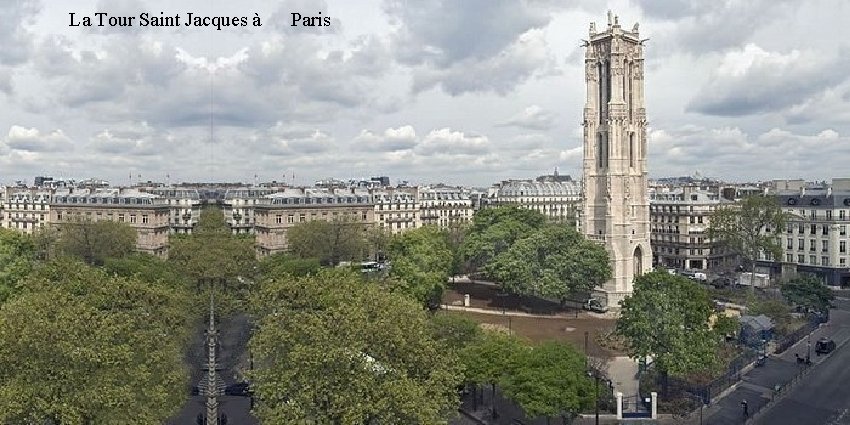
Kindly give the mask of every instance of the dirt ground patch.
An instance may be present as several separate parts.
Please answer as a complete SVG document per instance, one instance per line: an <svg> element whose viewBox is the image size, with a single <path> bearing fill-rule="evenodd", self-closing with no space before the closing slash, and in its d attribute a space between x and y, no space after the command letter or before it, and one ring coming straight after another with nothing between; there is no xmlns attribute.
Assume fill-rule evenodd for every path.
<svg viewBox="0 0 850 425"><path fill-rule="evenodd" d="M570 343L583 352L585 342L584 332L588 331L588 355L595 357L611 357L622 354L613 352L599 345L598 338L602 338L615 324L615 320L598 318L550 318L516 317L460 311L444 311L439 314L452 314L461 315L482 324L487 328L509 330L515 334L528 340L535 344L550 340L556 340Z"/></svg>
<svg viewBox="0 0 850 425"><path fill-rule="evenodd" d="M465 293L470 295L470 306L498 311L507 310L536 314L570 316L583 317L585 312L580 308L580 304L572 304L562 307L559 303L528 296L501 293L499 287L491 283L479 282L460 281L449 285L444 293L443 303L450 305L462 305Z"/></svg>

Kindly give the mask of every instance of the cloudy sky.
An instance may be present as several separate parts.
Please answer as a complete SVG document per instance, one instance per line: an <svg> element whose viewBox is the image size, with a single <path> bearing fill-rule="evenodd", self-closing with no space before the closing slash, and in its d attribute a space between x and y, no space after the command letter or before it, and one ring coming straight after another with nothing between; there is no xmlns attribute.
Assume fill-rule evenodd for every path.
<svg viewBox="0 0 850 425"><path fill-rule="evenodd" d="M628 1L566 0L423 0L163 1L152 0L66 1L6 0L0 6L0 183L46 175L78 178L96 176L124 185L131 179L223 181L291 180L304 185L320 178L383 175L418 183L442 182L483 186L502 179L533 177L559 167L562 173L581 174L581 113L584 98L583 53L580 44L592 20L603 26L607 9L613 9L626 29L637 21L647 42L646 96L649 122L650 175L654 177L699 174L733 180L850 176L845 161L850 157L850 31L845 23L850 7L846 0L636 0ZM138 27L139 13L158 15L242 16L262 18L262 28ZM137 16L134 27L69 27L71 11L79 18L103 11L112 16ZM290 27L292 13L331 17L331 27Z"/></svg>

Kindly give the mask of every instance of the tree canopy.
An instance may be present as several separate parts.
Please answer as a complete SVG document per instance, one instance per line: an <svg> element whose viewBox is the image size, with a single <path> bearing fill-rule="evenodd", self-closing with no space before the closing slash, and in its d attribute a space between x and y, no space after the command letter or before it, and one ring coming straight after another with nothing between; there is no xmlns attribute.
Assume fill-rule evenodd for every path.
<svg viewBox="0 0 850 425"><path fill-rule="evenodd" d="M499 206L501 207L483 209L475 214L472 225L466 233L461 249L464 258L474 270L484 266L502 252L510 248L515 241L529 235L535 230L541 228L546 222L546 217L537 211L524 209L512 206Z"/></svg>
<svg viewBox="0 0 850 425"><path fill-rule="evenodd" d="M549 341L525 351L502 386L504 394L519 404L529 417L562 415L571 416L580 413L582 409L593 406L596 397L594 384L587 373L585 356L577 351L572 345L553 341Z"/></svg>
<svg viewBox="0 0 850 425"><path fill-rule="evenodd" d="M9 229L0 228L0 305L15 292L17 292L21 280L28 275L32 269L36 260L36 247L33 238L29 235Z"/></svg>
<svg viewBox="0 0 850 425"><path fill-rule="evenodd" d="M815 311L824 312L828 311L835 297L831 289L824 285L822 281L810 274L802 274L781 285L781 291L783 295L789 303L807 308Z"/></svg>
<svg viewBox="0 0 850 425"><path fill-rule="evenodd" d="M361 261L364 257L367 247L364 231L364 224L357 221L339 219L337 220L313 220L298 224L288 230L286 235L289 253L299 258L306 259L311 258L318 259L323 266L336 266L342 261Z"/></svg>
<svg viewBox="0 0 850 425"><path fill-rule="evenodd" d="M191 234L187 235L183 234L171 235L170 241L169 260L181 274L194 281L204 278L223 278L231 280L239 276L253 276L256 263L256 256L254 248L254 241L251 235L234 235L229 228L220 209L209 206L202 211L198 224Z"/></svg>
<svg viewBox="0 0 850 425"><path fill-rule="evenodd" d="M261 274L268 276L290 275L295 276L304 276L317 273L321 269L321 265L318 259L312 258L305 259L295 258L285 253L280 253L268 256L262 259L259 263L259 270Z"/></svg>
<svg viewBox="0 0 850 425"><path fill-rule="evenodd" d="M25 280L21 293L0 307L0 397L0 423L53 423L65 425L99 423L123 424L162 423L184 402L188 376L184 363L183 348L189 336L188 296L178 290L132 278L110 276L102 270L63 259L39 269Z"/></svg>
<svg viewBox="0 0 850 425"><path fill-rule="evenodd" d="M604 247L587 240L573 228L564 224L549 224L535 230L529 235L518 240L506 250L500 253L484 267L488 275L499 281L505 291L557 300L562 302L572 294L586 293L604 282L611 277L609 257Z"/></svg>
<svg viewBox="0 0 850 425"><path fill-rule="evenodd" d="M764 253L776 259L781 258L782 254L781 244L779 236L785 229L789 216L783 212L774 198L757 195L745 198L736 204L722 207L715 210L710 219L708 237L747 260L750 265L750 272L754 271L756 261L759 257L760 253Z"/></svg>
<svg viewBox="0 0 850 425"><path fill-rule="evenodd" d="M324 270L317 275L299 278L285 276L263 281L261 288L252 298L252 309L256 318L256 329L249 344L255 359L253 385L257 399L255 413L263 423L332 423L336 424L395 423L440 424L456 411L458 401L456 390L461 378L457 360L449 349L433 338L426 313L408 297L387 292L376 284L362 279L354 273L337 270Z"/></svg>
<svg viewBox="0 0 850 425"><path fill-rule="evenodd" d="M91 265L101 265L109 258L120 258L135 252L137 236L136 231L127 224L106 220L94 221L81 219L63 222L54 247L53 254L67 256L79 259Z"/></svg>
<svg viewBox="0 0 850 425"><path fill-rule="evenodd" d="M719 335L711 329L709 321L713 311L713 304L706 289L691 280L662 271L654 271L635 278L633 294L622 302L621 315L617 322L616 333L624 337L629 356L638 360L651 355L660 370L673 375L682 375L710 369L717 364L717 352L721 339Z"/></svg>
<svg viewBox="0 0 850 425"><path fill-rule="evenodd" d="M446 233L432 226L426 226L401 233L393 236L388 247L388 255L391 262L390 275L401 282L395 287L423 304L432 299L440 299L451 272L453 257Z"/></svg>

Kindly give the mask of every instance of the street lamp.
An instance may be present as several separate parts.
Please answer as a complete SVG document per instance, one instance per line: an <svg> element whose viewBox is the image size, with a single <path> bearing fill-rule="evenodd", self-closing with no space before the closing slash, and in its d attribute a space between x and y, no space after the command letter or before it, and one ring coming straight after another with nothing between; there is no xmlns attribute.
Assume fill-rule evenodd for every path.
<svg viewBox="0 0 850 425"><path fill-rule="evenodd" d="M599 384L601 376L599 371L594 368L589 368L587 372L588 376L593 377L595 381L595 424L599 425Z"/></svg>

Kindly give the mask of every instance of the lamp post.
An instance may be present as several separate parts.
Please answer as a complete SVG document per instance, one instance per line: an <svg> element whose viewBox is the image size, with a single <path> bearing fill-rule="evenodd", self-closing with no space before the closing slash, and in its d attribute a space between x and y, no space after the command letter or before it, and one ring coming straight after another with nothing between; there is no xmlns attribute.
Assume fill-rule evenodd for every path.
<svg viewBox="0 0 850 425"><path fill-rule="evenodd" d="M810 363L811 343L811 334L809 334L807 338L807 349L806 364L808 364Z"/></svg>
<svg viewBox="0 0 850 425"><path fill-rule="evenodd" d="M587 372L588 376L593 377L595 381L595 424L599 425L599 384L601 376L599 371L593 368L589 367Z"/></svg>

